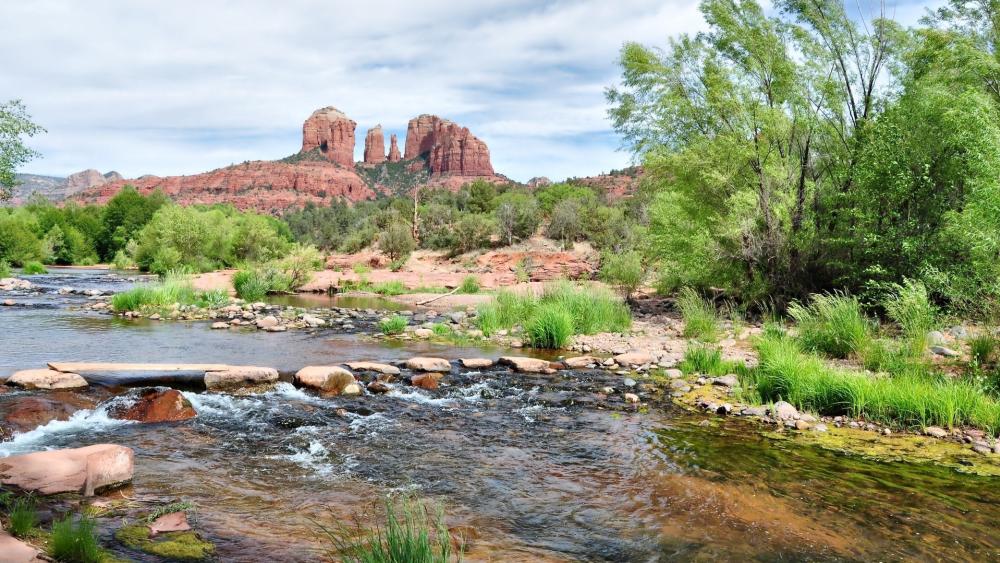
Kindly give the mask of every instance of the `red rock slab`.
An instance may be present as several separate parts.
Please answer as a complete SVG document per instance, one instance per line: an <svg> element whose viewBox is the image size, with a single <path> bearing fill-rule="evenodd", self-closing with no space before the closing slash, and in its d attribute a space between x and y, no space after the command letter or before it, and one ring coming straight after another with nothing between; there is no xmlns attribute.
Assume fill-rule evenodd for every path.
<svg viewBox="0 0 1000 563"><path fill-rule="evenodd" d="M132 449L115 444L98 444L81 448L53 450L0 458L0 484L46 495L65 493L78 493L92 497L95 491L123 484L132 480L134 468L134 454Z"/></svg>

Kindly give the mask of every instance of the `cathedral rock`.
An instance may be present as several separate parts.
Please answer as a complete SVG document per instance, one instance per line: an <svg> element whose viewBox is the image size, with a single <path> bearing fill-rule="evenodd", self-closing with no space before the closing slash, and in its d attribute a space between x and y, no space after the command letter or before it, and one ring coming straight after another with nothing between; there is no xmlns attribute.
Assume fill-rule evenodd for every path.
<svg viewBox="0 0 1000 563"><path fill-rule="evenodd" d="M386 160L385 151L385 144L381 124L368 130L365 141L364 158L364 163L369 164L380 164Z"/></svg>
<svg viewBox="0 0 1000 563"><path fill-rule="evenodd" d="M353 168L354 164L355 131L356 123L339 110L329 106L313 112L303 125L302 153L317 149L331 161L344 166Z"/></svg>
<svg viewBox="0 0 1000 563"><path fill-rule="evenodd" d="M424 114L409 121L408 125L404 159L410 159L422 156L426 158L431 169L431 174L437 176L449 175L458 176L493 176L494 172L490 161L489 150L485 143L476 137L466 128L437 116Z"/></svg>

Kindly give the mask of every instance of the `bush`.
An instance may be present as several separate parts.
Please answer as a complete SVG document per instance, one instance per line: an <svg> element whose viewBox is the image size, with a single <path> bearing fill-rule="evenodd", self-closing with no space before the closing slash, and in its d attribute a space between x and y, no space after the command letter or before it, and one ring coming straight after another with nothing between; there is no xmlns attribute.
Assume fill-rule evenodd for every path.
<svg viewBox="0 0 1000 563"><path fill-rule="evenodd" d="M285 291L296 291L310 281L314 272L323 268L324 262L324 256L314 246L297 244L290 251L288 255L274 263L274 268L281 271L287 280Z"/></svg>
<svg viewBox="0 0 1000 563"><path fill-rule="evenodd" d="M809 306L796 302L789 306L788 313L797 322L798 338L806 350L819 352L835 358L846 358L863 348L873 337L873 325L863 314L857 299L840 293L812 295Z"/></svg>
<svg viewBox="0 0 1000 563"><path fill-rule="evenodd" d="M678 367L686 374L698 374L718 376L729 373L729 367L722 359L721 351L717 346L706 344L691 342L685 351L684 358Z"/></svg>
<svg viewBox="0 0 1000 563"><path fill-rule="evenodd" d="M30 261L26 262L22 268L22 273L26 275L33 275L48 274L47 268L41 263L37 261Z"/></svg>
<svg viewBox="0 0 1000 563"><path fill-rule="evenodd" d="M459 288L459 292L465 294L477 294L480 290L480 284L478 278L470 274L463 279Z"/></svg>
<svg viewBox="0 0 1000 563"><path fill-rule="evenodd" d="M546 236L551 239L561 241L564 248L569 249L582 233L581 215L584 207L579 199L569 199L558 202L552 211L549 223L546 229Z"/></svg>
<svg viewBox="0 0 1000 563"><path fill-rule="evenodd" d="M568 310L558 303L548 303L539 306L534 313L525 323L525 334L529 343L534 347L558 349L565 346L574 333L573 319Z"/></svg>
<svg viewBox="0 0 1000 563"><path fill-rule="evenodd" d="M261 268L247 270L241 270L235 273L233 277L233 286L236 292L237 296L247 301L259 301L264 298L267 294L272 292L275 285L275 280L276 272Z"/></svg>
<svg viewBox="0 0 1000 563"><path fill-rule="evenodd" d="M169 275L162 282L147 284L140 284L127 291L113 295L111 299L112 308L117 312L136 311L168 307L176 303L180 305L195 305L206 300L218 299L215 297L204 298L204 293L196 291L188 280L176 275Z"/></svg>
<svg viewBox="0 0 1000 563"><path fill-rule="evenodd" d="M538 228L540 221L540 215L537 204L531 196L523 193L509 192L497 198L497 204L494 214L498 234L502 242L510 246L516 241L531 237Z"/></svg>
<svg viewBox="0 0 1000 563"><path fill-rule="evenodd" d="M909 344L909 350L915 357L923 354L927 345L927 335L934 327L936 316L936 309L930 302L927 290L923 283L910 280L905 280L903 285L895 285L895 292L884 303L887 315L900 326L903 335Z"/></svg>
<svg viewBox="0 0 1000 563"><path fill-rule="evenodd" d="M20 498L9 505L8 514L8 528L11 534L17 537L24 538L38 525L37 505L32 498Z"/></svg>
<svg viewBox="0 0 1000 563"><path fill-rule="evenodd" d="M453 226L454 233L453 242L450 250L452 255L458 255L489 247L491 242L491 234L496 228L493 220L490 216L483 214L462 216Z"/></svg>
<svg viewBox="0 0 1000 563"><path fill-rule="evenodd" d="M409 226L399 221L388 226L388 228L379 235L379 249L388 256L392 262L410 254L416 246Z"/></svg>
<svg viewBox="0 0 1000 563"><path fill-rule="evenodd" d="M408 324L408 320L406 317L397 314L383 319L379 322L379 327L382 333L386 335L394 335L403 333Z"/></svg>
<svg viewBox="0 0 1000 563"><path fill-rule="evenodd" d="M600 275L603 280L614 287L624 299L628 300L631 296L641 285L644 279L644 271L641 258L638 252L629 252L621 254L608 254L603 258Z"/></svg>
<svg viewBox="0 0 1000 563"><path fill-rule="evenodd" d="M11 268L9 262L0 258L0 278L7 278L11 276Z"/></svg>
<svg viewBox="0 0 1000 563"><path fill-rule="evenodd" d="M113 258L112 265L116 270L127 270L136 268L135 262L128 256L124 250L118 250Z"/></svg>
<svg viewBox="0 0 1000 563"><path fill-rule="evenodd" d="M683 333L685 337L709 341L716 340L720 331L718 313L713 304L701 298L690 286L681 289L676 299L676 304L681 313L685 323Z"/></svg>
<svg viewBox="0 0 1000 563"><path fill-rule="evenodd" d="M49 555L58 561L77 563L98 563L103 559L104 555L98 544L96 533L96 525L94 521L85 517L74 520L73 515L67 515L64 519L53 522L48 548Z"/></svg>

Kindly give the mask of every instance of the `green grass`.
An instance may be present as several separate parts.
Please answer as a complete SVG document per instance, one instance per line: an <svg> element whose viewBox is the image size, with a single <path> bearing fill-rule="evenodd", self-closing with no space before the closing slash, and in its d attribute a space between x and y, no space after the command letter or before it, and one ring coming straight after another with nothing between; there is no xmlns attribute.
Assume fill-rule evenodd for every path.
<svg viewBox="0 0 1000 563"><path fill-rule="evenodd" d="M681 313L685 323L683 333L685 337L711 342L717 340L720 331L718 313L714 305L703 299L693 288L685 287L680 290L676 299L677 306Z"/></svg>
<svg viewBox="0 0 1000 563"><path fill-rule="evenodd" d="M271 289L271 285L269 277L266 273L260 270L252 269L254 270L240 270L234 274L232 282L237 295L244 300L252 302L259 301L264 298Z"/></svg>
<svg viewBox="0 0 1000 563"><path fill-rule="evenodd" d="M478 278L475 276L471 275L465 277L462 281L459 287L459 293L468 294L478 294L481 288Z"/></svg>
<svg viewBox="0 0 1000 563"><path fill-rule="evenodd" d="M395 296L404 294L408 292L407 288L398 279L372 284L368 290L377 294L387 296Z"/></svg>
<svg viewBox="0 0 1000 563"><path fill-rule="evenodd" d="M33 275L48 274L48 270L46 268L41 262L35 261L28 261L23 265L22 269L22 273L26 275Z"/></svg>
<svg viewBox="0 0 1000 563"><path fill-rule="evenodd" d="M827 365L821 357L807 353L799 342L786 337L765 337L758 341L759 366L742 374L745 384L753 386L763 401L786 400L801 409L812 410L824 415L847 415L886 424L906 427L936 425L950 427L969 425L996 434L1000 429L1000 402L985 394L982 387L963 381L943 377L931 378L916 374L903 374L891 376L877 376Z"/></svg>
<svg viewBox="0 0 1000 563"><path fill-rule="evenodd" d="M332 547L328 554L330 558L348 563L447 563L461 560L462 544L457 553L453 553L452 540L440 509L432 511L419 501L408 498L399 501L385 500L385 520L369 530L341 526L330 528L320 525L320 530Z"/></svg>
<svg viewBox="0 0 1000 563"><path fill-rule="evenodd" d="M11 277L11 269L10 265L8 261L0 258L0 278L7 278Z"/></svg>
<svg viewBox="0 0 1000 563"><path fill-rule="evenodd" d="M901 285L897 285L895 293L885 300L883 305L889 318L898 324L908 345L908 350L911 355L918 356L923 355L927 347L927 335L934 327L937 315L937 311L930 301L927 290L923 283L907 280Z"/></svg>
<svg viewBox="0 0 1000 563"><path fill-rule="evenodd" d="M698 374L716 376L745 372L745 365L741 362L727 361L722 359L721 349L717 346L710 344L691 341L687 346L684 357L678 368L686 374Z"/></svg>
<svg viewBox="0 0 1000 563"><path fill-rule="evenodd" d="M36 508L36 504L32 498L20 498L10 503L8 511L8 531L14 536L24 538L38 525L38 518Z"/></svg>
<svg viewBox="0 0 1000 563"><path fill-rule="evenodd" d="M975 335L969 341L969 347L972 360L976 365L982 367L994 363L998 346L1000 346L1000 340L994 335L988 331Z"/></svg>
<svg viewBox="0 0 1000 563"><path fill-rule="evenodd" d="M104 551L99 547L96 535L96 525L94 521L85 517L75 518L71 515L67 515L64 519L53 522L48 548L49 555L58 561L74 563L99 563L104 557Z"/></svg>
<svg viewBox="0 0 1000 563"><path fill-rule="evenodd" d="M574 322L569 310L558 303L552 302L540 305L532 316L525 324L525 334L529 343L533 346L539 348L550 348L554 349L563 347L568 344L574 333Z"/></svg>
<svg viewBox="0 0 1000 563"><path fill-rule="evenodd" d="M369 265L362 263L355 263L352 267L353 272L356 274L364 274L369 273L373 270Z"/></svg>
<svg viewBox="0 0 1000 563"><path fill-rule="evenodd" d="M873 323L865 317L856 298L841 293L813 294L808 305L797 302L789 306L788 313L797 322L798 338L805 350L819 352L835 358L846 358L859 351L873 338Z"/></svg>
<svg viewBox="0 0 1000 563"><path fill-rule="evenodd" d="M489 302L479 307L476 319L477 327L489 336L500 330L508 330L520 324L527 332L530 328L535 331L535 335L529 334L529 341L537 336L537 341L546 343L545 347L562 347L573 334L592 334L600 332L623 332L631 327L631 312L620 298L609 291L598 287L583 287L564 281L547 284L540 298L528 293L517 293L502 290ZM571 321L571 331L565 339L561 337L566 326L565 318ZM536 322L535 317L544 314L544 319ZM564 342L560 346L552 346L557 342ZM560 310L560 314L555 313L556 308Z"/></svg>
<svg viewBox="0 0 1000 563"><path fill-rule="evenodd" d="M399 315L396 315L382 319L379 323L379 327L382 333L386 335L394 335L403 333L408 324L408 320L405 316Z"/></svg>
<svg viewBox="0 0 1000 563"><path fill-rule="evenodd" d="M218 307L223 306L229 302L229 295L223 290L196 291L188 280L180 276L168 276L164 281L137 285L130 290L113 295L111 301L113 309L118 312L151 310L169 307L176 303L180 305L196 305L200 307Z"/></svg>

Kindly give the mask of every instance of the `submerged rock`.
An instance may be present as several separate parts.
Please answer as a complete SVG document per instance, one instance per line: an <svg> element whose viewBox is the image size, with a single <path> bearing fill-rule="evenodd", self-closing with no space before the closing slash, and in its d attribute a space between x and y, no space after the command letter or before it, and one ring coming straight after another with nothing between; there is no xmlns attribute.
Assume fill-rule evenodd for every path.
<svg viewBox="0 0 1000 563"><path fill-rule="evenodd" d="M446 360L441 358L427 357L416 357L408 359L405 364L407 368L415 371L447 373L451 371L451 364Z"/></svg>
<svg viewBox="0 0 1000 563"><path fill-rule="evenodd" d="M183 510L162 515L149 524L150 536L154 537L158 534L169 532L179 532L191 530L191 528L187 520L187 515Z"/></svg>
<svg viewBox="0 0 1000 563"><path fill-rule="evenodd" d="M504 356L499 359L500 364L512 366L515 371L525 373L544 373L551 368L548 361L534 358L514 356Z"/></svg>
<svg viewBox="0 0 1000 563"><path fill-rule="evenodd" d="M131 481L133 474L134 455L132 449L115 444L99 444L80 448L52 450L8 457L0 460L0 484L46 495L65 493L79 493L90 497L97 491L121 485Z"/></svg>
<svg viewBox="0 0 1000 563"><path fill-rule="evenodd" d="M49 369L34 369L15 372L5 383L28 389L41 389L45 390L60 389L71 389L87 387L88 383L83 377L75 373L61 372Z"/></svg>
<svg viewBox="0 0 1000 563"><path fill-rule="evenodd" d="M154 535L149 526L142 523L137 523L124 526L115 532L115 538L127 547L170 560L191 561L200 561L211 557L215 551L215 546L210 542L204 539L196 531L172 531Z"/></svg>
<svg viewBox="0 0 1000 563"><path fill-rule="evenodd" d="M439 385L439 380L443 377L440 373L430 372L428 373L419 374L413 376L410 381L413 386L422 388L428 390L432 390L437 389Z"/></svg>
<svg viewBox="0 0 1000 563"><path fill-rule="evenodd" d="M118 398L110 403L108 414L113 418L137 421L143 423L176 422L187 420L196 417L197 413L189 401L184 397L182 393L174 389L159 387L161 388L147 388L133 391L131 395Z"/></svg>
<svg viewBox="0 0 1000 563"><path fill-rule="evenodd" d="M299 370L295 376L296 382L305 387L317 390L330 395L356 395L361 393L361 389L352 373L345 369L338 366L308 366Z"/></svg>
<svg viewBox="0 0 1000 563"><path fill-rule="evenodd" d="M494 361L486 358L461 358L459 361L463 367L471 369L478 369L490 367L494 365Z"/></svg>
<svg viewBox="0 0 1000 563"><path fill-rule="evenodd" d="M3 421L0 425L0 440L9 438L16 433L29 431L55 420L67 420L74 413L83 408L91 408L95 405L94 401L71 392L63 391L57 391L43 396L23 396L4 402L2 406L3 416Z"/></svg>
<svg viewBox="0 0 1000 563"><path fill-rule="evenodd" d="M370 371L380 373L384 375L400 375L400 368L387 364L372 362L349 362L345 364L352 370L357 371Z"/></svg>
<svg viewBox="0 0 1000 563"><path fill-rule="evenodd" d="M245 367L233 367L227 370L206 372L204 378L205 387L209 390L231 390L274 383L278 381L279 375L275 369L260 367L247 366Z"/></svg>

